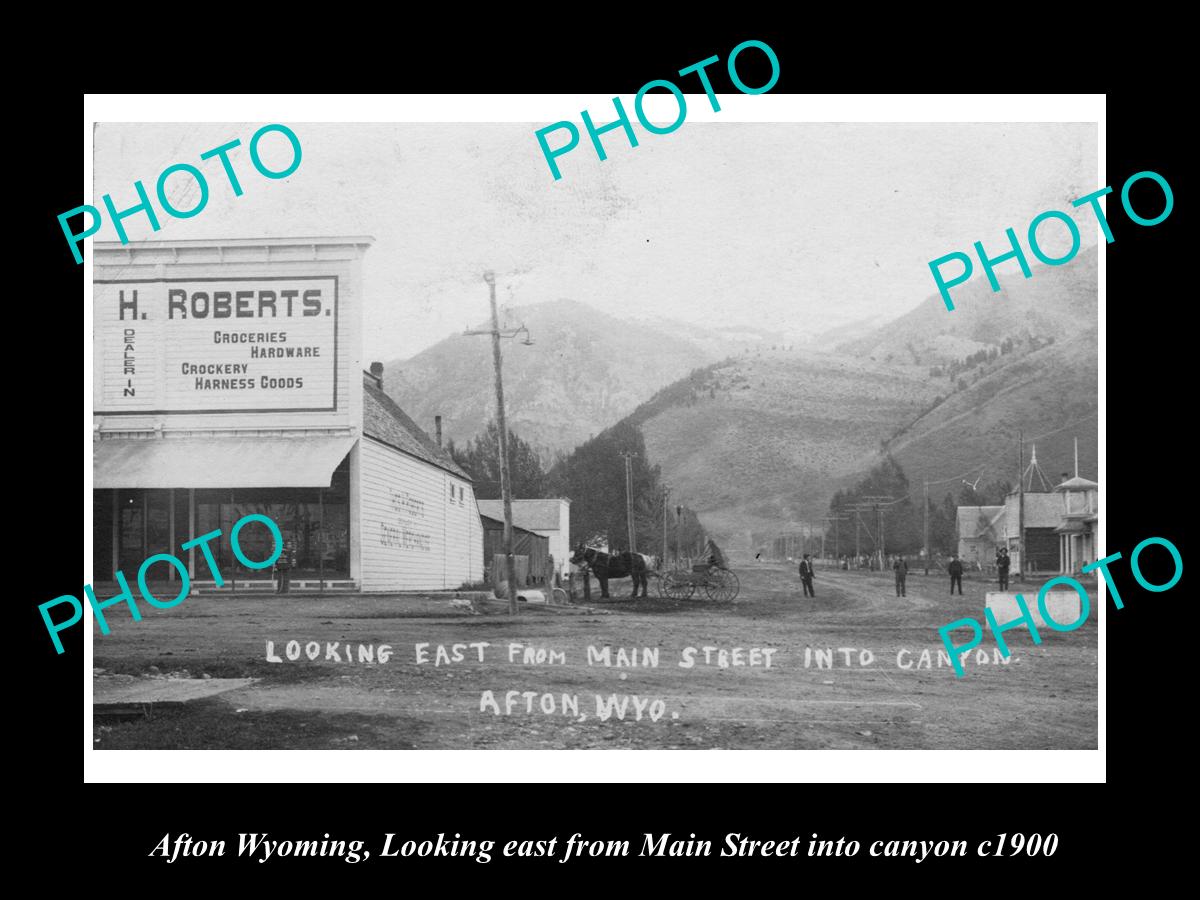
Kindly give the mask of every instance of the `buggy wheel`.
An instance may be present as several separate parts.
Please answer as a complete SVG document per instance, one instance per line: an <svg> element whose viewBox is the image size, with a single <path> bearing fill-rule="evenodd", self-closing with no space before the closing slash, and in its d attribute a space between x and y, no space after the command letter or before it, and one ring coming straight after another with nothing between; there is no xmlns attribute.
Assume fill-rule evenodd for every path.
<svg viewBox="0 0 1200 900"><path fill-rule="evenodd" d="M711 573L704 586L705 593L709 600L724 602L730 602L737 596L740 586L735 574L728 570L718 570Z"/></svg>
<svg viewBox="0 0 1200 900"><path fill-rule="evenodd" d="M695 587L690 581L680 578L674 573L668 573L660 580L660 592L662 596L675 600L687 600L693 595Z"/></svg>

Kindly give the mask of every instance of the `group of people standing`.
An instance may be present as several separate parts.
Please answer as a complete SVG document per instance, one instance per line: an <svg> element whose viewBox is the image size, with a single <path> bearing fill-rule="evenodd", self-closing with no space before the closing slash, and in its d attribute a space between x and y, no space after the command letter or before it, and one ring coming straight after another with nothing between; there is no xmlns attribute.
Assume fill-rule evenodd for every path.
<svg viewBox="0 0 1200 900"><path fill-rule="evenodd" d="M897 555L890 558L895 580L896 597L906 597L906 581L909 568L906 558L902 555ZM1000 547L996 553L996 565L1000 590L1008 590L1011 561L1006 547ZM804 554L799 566L799 573L805 597L814 597L813 581L814 575L813 564L809 554ZM950 578L950 592L953 596L956 586L958 594L962 595L962 577L964 573L964 566L958 556L954 555L946 568Z"/></svg>
<svg viewBox="0 0 1200 900"><path fill-rule="evenodd" d="M799 566L799 573L805 597L816 597L813 585L814 569L810 554L804 554ZM906 597L906 579L908 571L907 560L902 556L894 556L892 560L892 567L895 575L896 593L897 597Z"/></svg>
<svg viewBox="0 0 1200 900"><path fill-rule="evenodd" d="M1011 561L1007 548L1001 547L996 550L995 560L1000 590L1007 590L1009 585L1009 577ZM955 554L946 568L950 578L950 594L954 595L956 586L960 595L962 595L962 579L964 568L962 561Z"/></svg>

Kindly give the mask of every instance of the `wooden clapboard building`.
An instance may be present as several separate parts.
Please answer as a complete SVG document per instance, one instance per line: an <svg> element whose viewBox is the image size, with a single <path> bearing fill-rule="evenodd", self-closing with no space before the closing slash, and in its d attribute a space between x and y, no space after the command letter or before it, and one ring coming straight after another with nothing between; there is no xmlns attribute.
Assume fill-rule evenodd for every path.
<svg viewBox="0 0 1200 900"><path fill-rule="evenodd" d="M553 573L549 547L549 538L513 524L513 548L516 577L520 586L553 584ZM503 535L504 521L481 514L483 545L483 558L488 568L488 582L493 585L505 578L504 562L506 551Z"/></svg>
<svg viewBox="0 0 1200 900"><path fill-rule="evenodd" d="M229 589L270 589L274 573L238 565L227 539L233 524L249 513L268 515L297 547L292 589L344 589L377 592L446 589L483 579L481 526L469 476L383 392L382 365L363 372L361 261L371 238L151 241L127 245L99 242L94 245L93 488L93 582L109 581L119 569L132 583L143 560L161 552L180 556L197 585L214 584L201 550L179 550L192 537L220 531L209 546ZM265 559L273 549L265 526L243 528L238 540L249 559ZM176 577L170 565L150 577Z"/></svg>
<svg viewBox="0 0 1200 900"><path fill-rule="evenodd" d="M483 580L482 528L470 476L383 391L383 365L374 362L364 379L364 421L360 455L362 466L362 527L365 536L362 564L362 589L369 592L408 589L454 588Z"/></svg>

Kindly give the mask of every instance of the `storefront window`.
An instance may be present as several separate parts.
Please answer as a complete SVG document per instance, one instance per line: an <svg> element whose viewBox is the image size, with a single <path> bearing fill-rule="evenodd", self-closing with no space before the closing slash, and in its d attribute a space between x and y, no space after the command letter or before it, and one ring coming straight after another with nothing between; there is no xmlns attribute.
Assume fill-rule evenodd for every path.
<svg viewBox="0 0 1200 900"><path fill-rule="evenodd" d="M146 557L144 550L144 531L145 515L143 492L139 490L122 490L118 492L117 541L117 553L118 569L126 573L136 573L139 567Z"/></svg>
<svg viewBox="0 0 1200 900"><path fill-rule="evenodd" d="M156 554L172 554L177 548L171 546L170 502L170 490L151 490L144 492L146 504L146 534L147 542L143 559ZM163 565L163 572L168 568Z"/></svg>
<svg viewBox="0 0 1200 900"><path fill-rule="evenodd" d="M197 533L201 534L220 529L221 539L210 544L222 572L235 571L239 579L271 579L271 569L253 570L235 562L228 538L233 526L244 516L252 514L266 515L277 524L285 541L292 540L296 547L296 565L292 578L316 578L323 573L326 578L349 578L349 464L347 458L334 474L332 487L322 490L314 488L299 489L276 488L196 491ZM272 535L262 523L250 523L239 532L239 546L246 557L255 561L267 559L273 551ZM204 577L198 556L197 577Z"/></svg>
<svg viewBox="0 0 1200 900"><path fill-rule="evenodd" d="M350 578L349 457L335 471L330 488L202 489L194 490L194 526L189 520L189 499L193 492L184 489L174 490L174 537L172 543L171 490L125 490L96 492L94 528L97 578L109 572L115 542L117 566L132 581L146 557L161 553L176 555L186 563L190 554L179 546L197 536L219 530L220 538L207 543L225 580L272 579L272 568L253 570L235 561L229 541L230 530L243 516L256 513L270 517L285 537L296 544L296 567L292 578ZM272 535L262 523L249 523L239 531L239 545L245 557L255 561L268 559L274 550ZM194 550L194 577L202 582L213 579L201 550ZM166 566L152 577L169 577Z"/></svg>

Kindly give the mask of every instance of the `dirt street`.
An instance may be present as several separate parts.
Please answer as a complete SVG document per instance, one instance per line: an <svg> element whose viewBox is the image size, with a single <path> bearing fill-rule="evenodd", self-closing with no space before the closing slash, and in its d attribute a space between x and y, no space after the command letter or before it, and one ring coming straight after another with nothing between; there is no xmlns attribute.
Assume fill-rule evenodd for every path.
<svg viewBox="0 0 1200 900"><path fill-rule="evenodd" d="M742 591L734 602L615 599L582 612L529 607L514 621L499 602L476 616L440 598L190 597L173 610L146 609L137 624L112 606L112 635L95 634L95 665L111 675L171 675L256 678L254 685L173 709L155 708L149 717L96 717L97 749L166 748L461 749L472 748L799 749L1089 749L1097 746L1097 637L1094 587L1090 620L1073 633L1044 631L1038 647L1024 630L1007 632L1014 658L1004 664L989 633L957 679L937 636L937 628L964 615L983 620L984 581L966 580L964 597L950 597L944 577L909 574L906 598L896 598L891 575L817 569L815 598L802 599L798 576L789 564L736 565ZM614 598L628 594L629 580L612 582ZM1013 585L1035 603L1037 584Z"/></svg>

